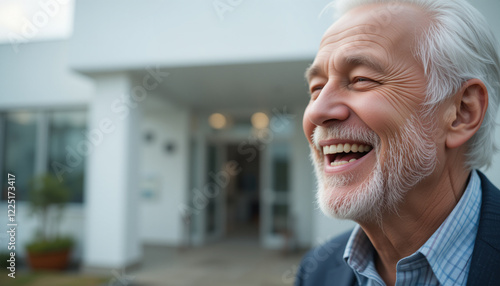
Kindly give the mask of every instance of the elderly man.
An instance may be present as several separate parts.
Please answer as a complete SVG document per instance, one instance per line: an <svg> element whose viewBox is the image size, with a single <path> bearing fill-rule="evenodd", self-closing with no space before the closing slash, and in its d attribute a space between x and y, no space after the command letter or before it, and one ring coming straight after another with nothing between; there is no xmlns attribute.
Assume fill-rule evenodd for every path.
<svg viewBox="0 0 500 286"><path fill-rule="evenodd" d="M497 51L497 43L481 14L464 0L408 0L404 1L348 0L338 2L336 8L343 14L325 33L315 60L306 73L310 89L310 101L304 114L303 127L311 148L311 154L318 182L317 199L323 212L337 218L353 220L359 224L354 230L310 251L303 259L297 273L296 285L500 285L500 192L476 169L488 165L495 150L494 133L495 117L499 102L500 63Z"/></svg>

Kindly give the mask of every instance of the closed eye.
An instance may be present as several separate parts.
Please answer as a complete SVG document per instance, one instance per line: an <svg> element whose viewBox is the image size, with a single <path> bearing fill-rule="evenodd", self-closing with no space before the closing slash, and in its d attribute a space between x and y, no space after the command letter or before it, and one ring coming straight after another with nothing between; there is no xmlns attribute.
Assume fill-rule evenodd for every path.
<svg viewBox="0 0 500 286"><path fill-rule="evenodd" d="M352 83L363 82L368 82L366 81L373 82L377 82L368 78L362 77L355 77L352 82Z"/></svg>
<svg viewBox="0 0 500 286"><path fill-rule="evenodd" d="M309 93L310 91L310 96L314 99L316 98L323 88L325 86L321 85L316 85L311 87Z"/></svg>
<svg viewBox="0 0 500 286"><path fill-rule="evenodd" d="M351 80L350 87L357 90L366 90L377 86L380 85L380 82L374 80L366 77L355 77Z"/></svg>

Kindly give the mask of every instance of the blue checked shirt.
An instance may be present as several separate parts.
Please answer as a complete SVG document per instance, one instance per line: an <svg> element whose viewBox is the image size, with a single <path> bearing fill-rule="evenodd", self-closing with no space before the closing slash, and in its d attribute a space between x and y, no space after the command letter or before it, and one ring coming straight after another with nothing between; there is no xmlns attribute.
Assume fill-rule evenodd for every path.
<svg viewBox="0 0 500 286"><path fill-rule="evenodd" d="M478 227L481 202L481 184L477 172L473 170L467 187L461 199L447 218L431 237L413 254L400 260L397 264L396 286L423 285L427 286L434 285L466 285L474 245ZM349 266L354 270L359 285L374 286L386 285L376 270L374 260L374 248L366 235L359 226L356 226L346 246L344 257Z"/></svg>

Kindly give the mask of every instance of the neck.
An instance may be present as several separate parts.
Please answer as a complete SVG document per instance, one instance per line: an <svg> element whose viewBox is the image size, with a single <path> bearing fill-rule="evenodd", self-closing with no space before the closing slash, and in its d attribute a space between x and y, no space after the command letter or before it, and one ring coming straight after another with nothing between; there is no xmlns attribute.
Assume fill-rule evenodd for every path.
<svg viewBox="0 0 500 286"><path fill-rule="evenodd" d="M421 182L406 194L405 199L398 207L398 214L390 213L383 214L381 223L368 223L358 222L372 243L376 251L375 262L378 272L387 285L394 285L396 277L396 266L399 260L414 253L426 242L445 220L457 204L465 191L470 171L465 169L459 170L445 169L441 172L436 172Z"/></svg>

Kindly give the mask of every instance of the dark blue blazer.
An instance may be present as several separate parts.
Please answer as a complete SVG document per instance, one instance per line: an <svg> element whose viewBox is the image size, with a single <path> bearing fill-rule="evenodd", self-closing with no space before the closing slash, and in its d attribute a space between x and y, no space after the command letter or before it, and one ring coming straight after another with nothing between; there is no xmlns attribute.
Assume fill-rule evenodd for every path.
<svg viewBox="0 0 500 286"><path fill-rule="evenodd" d="M500 285L500 192L482 173L478 172L481 180L482 190L482 203L480 213L480 220L472 257L471 266L467 282L468 286L477 286ZM357 285L356 278L352 270L343 259L343 254L351 232L349 232L335 238L324 244L309 251L302 260L296 276L295 286L350 286Z"/></svg>

